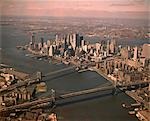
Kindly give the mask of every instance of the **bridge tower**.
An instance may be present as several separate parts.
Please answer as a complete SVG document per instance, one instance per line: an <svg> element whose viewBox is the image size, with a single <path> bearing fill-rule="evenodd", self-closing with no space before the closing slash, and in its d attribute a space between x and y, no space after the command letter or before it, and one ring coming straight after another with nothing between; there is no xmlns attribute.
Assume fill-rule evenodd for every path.
<svg viewBox="0 0 150 121"><path fill-rule="evenodd" d="M42 79L42 72L37 72L36 75L38 81L41 81Z"/></svg>
<svg viewBox="0 0 150 121"><path fill-rule="evenodd" d="M117 81L114 81L113 83L114 87L112 91L113 96L114 95L117 95Z"/></svg>
<svg viewBox="0 0 150 121"><path fill-rule="evenodd" d="M55 90L53 89L51 89L51 93L52 103L52 107L55 106Z"/></svg>

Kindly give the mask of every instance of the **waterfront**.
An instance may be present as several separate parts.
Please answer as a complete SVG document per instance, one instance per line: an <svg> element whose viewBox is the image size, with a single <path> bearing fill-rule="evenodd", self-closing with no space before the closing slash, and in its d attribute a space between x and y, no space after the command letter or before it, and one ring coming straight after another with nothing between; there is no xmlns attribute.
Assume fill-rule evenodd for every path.
<svg viewBox="0 0 150 121"><path fill-rule="evenodd" d="M91 96L94 98L91 100L78 100L77 98L73 99L79 101L74 101L74 103L73 104L61 105L57 108L55 110L58 116L58 119L64 121L76 121L82 120L80 121L86 120L93 121L120 121L120 119L126 121L133 121L137 120L135 117L128 114L128 111L122 108L121 105L124 102L135 102L130 98L123 93L116 96L109 95L95 96ZM13 27L9 26L8 26L3 27L2 36L2 43L1 62L12 66L17 69L28 73L32 73L37 71L41 71L44 73L57 70L66 67L66 65L60 64L61 65L50 64L46 61L42 61L33 59L34 58L26 57L25 54L26 52L22 51L18 51L16 48L17 45L22 45L28 42L28 38L29 39L25 33L19 29L14 29ZM97 74L98 73L87 71L89 72L80 73L76 73L78 72L68 74L54 79L46 79L46 82L48 86L48 90L52 88L56 90L56 94L58 92L65 93L67 92L81 90L90 88L98 86L108 81L104 79L104 78Z"/></svg>

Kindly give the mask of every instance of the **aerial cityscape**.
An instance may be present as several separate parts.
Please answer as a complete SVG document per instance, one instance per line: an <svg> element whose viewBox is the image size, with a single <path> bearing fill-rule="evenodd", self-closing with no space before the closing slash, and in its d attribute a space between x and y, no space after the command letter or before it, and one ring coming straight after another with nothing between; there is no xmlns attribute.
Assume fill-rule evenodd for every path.
<svg viewBox="0 0 150 121"><path fill-rule="evenodd" d="M43 1L39 0L2 0L0 3L1 14L0 19L1 30L0 31L0 121L139 121L150 121L150 60L150 44L149 17L149 0L80 0L47 0Z"/></svg>

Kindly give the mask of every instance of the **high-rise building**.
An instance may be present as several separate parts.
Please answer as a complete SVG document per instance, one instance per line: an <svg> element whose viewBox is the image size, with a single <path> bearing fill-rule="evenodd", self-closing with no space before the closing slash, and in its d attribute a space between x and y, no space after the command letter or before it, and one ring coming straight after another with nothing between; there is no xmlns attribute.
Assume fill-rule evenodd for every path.
<svg viewBox="0 0 150 121"><path fill-rule="evenodd" d="M70 34L68 34L66 40L67 44L70 45Z"/></svg>
<svg viewBox="0 0 150 121"><path fill-rule="evenodd" d="M87 54L88 52L88 45L84 45L83 48L83 49Z"/></svg>
<svg viewBox="0 0 150 121"><path fill-rule="evenodd" d="M99 53L101 48L101 44L100 43L96 43L96 53L98 54Z"/></svg>
<svg viewBox="0 0 150 121"><path fill-rule="evenodd" d="M41 45L43 48L44 39L42 36L41 41Z"/></svg>
<svg viewBox="0 0 150 121"><path fill-rule="evenodd" d="M65 36L63 40L64 40L64 49L66 50L68 48L67 39Z"/></svg>
<svg viewBox="0 0 150 121"><path fill-rule="evenodd" d="M85 44L85 40L82 40L81 43L82 49Z"/></svg>
<svg viewBox="0 0 150 121"><path fill-rule="evenodd" d="M29 44L29 48L33 50L34 49L35 41L35 36L36 35L32 34L31 39Z"/></svg>
<svg viewBox="0 0 150 121"><path fill-rule="evenodd" d="M30 42L33 44L35 43L35 36L36 35L32 34Z"/></svg>
<svg viewBox="0 0 150 121"><path fill-rule="evenodd" d="M134 49L134 53L133 60L136 61L138 57L138 48L136 46Z"/></svg>
<svg viewBox="0 0 150 121"><path fill-rule="evenodd" d="M144 57L148 59L150 59L150 44L144 44L142 48L143 49L142 52L142 57Z"/></svg>
<svg viewBox="0 0 150 121"><path fill-rule="evenodd" d="M50 47L51 43L51 41L49 40L47 40L47 46Z"/></svg>
<svg viewBox="0 0 150 121"><path fill-rule="evenodd" d="M50 57L54 56L54 48L52 44L49 49L49 55Z"/></svg>
<svg viewBox="0 0 150 121"><path fill-rule="evenodd" d="M57 34L55 38L56 45L59 45L59 36Z"/></svg>
<svg viewBox="0 0 150 121"><path fill-rule="evenodd" d="M111 39L110 48L110 53L113 54L116 52L116 40L114 38L112 41Z"/></svg>
<svg viewBox="0 0 150 121"><path fill-rule="evenodd" d="M108 39L107 44L106 50L108 56L109 53L110 55L110 41Z"/></svg>
<svg viewBox="0 0 150 121"><path fill-rule="evenodd" d="M81 36L78 35L80 34L73 34L72 37L72 41L70 41L72 46L75 51L76 47L80 47L81 46L81 42L83 39L83 37Z"/></svg>

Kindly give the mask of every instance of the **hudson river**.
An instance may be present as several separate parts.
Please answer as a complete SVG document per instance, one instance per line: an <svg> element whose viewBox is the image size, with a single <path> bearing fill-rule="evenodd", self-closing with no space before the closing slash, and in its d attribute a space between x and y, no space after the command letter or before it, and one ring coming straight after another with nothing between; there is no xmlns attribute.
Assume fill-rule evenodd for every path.
<svg viewBox="0 0 150 121"><path fill-rule="evenodd" d="M99 93L95 94L69 99L73 102L72 103L68 103L66 102L60 105L54 110L57 115L59 121L137 121L136 117L128 114L128 110L122 108L122 104L123 102L128 103L135 102L129 97L123 93L119 94L116 96L112 96L112 95L108 93L102 94L97 94ZM29 73L33 73L37 71L43 71L41 72L46 73L67 67L65 65L61 64L51 64L46 61L33 59L34 58L27 57L25 56L26 52L25 51L17 50L16 47L18 45L23 45L28 43L30 39L29 35L24 32L21 28L12 26L10 25L4 25L6 26L2 26L1 31L1 52L0 59L1 63L7 64L21 71ZM48 78L45 80L48 86L48 91L52 88L56 90L56 93L64 93L96 87L107 82L109 82L101 76L94 72L88 72L90 71L81 73L76 72L72 73L67 73L66 75L60 76L56 78ZM45 94L41 94L41 96L43 95Z"/></svg>

